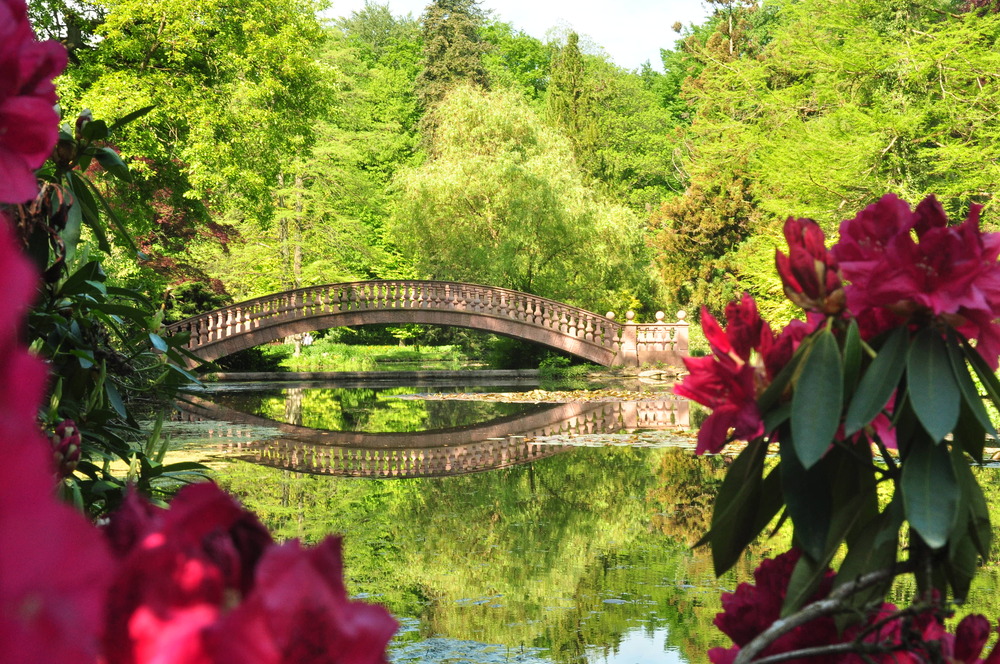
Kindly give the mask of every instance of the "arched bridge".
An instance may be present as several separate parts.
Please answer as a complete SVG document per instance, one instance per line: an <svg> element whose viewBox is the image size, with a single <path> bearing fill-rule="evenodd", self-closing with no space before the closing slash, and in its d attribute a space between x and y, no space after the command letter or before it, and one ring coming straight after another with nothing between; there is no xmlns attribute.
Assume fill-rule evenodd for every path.
<svg viewBox="0 0 1000 664"><path fill-rule="evenodd" d="M315 286L278 293L217 309L168 326L169 333L190 332L189 350L203 360L210 361L290 335L341 326L414 323L469 328L532 341L605 366L619 365L630 366L658 363L678 365L687 353L687 322L664 323L662 313L657 313L657 323L625 323L556 301L513 290L458 282L403 280L377 280Z"/></svg>

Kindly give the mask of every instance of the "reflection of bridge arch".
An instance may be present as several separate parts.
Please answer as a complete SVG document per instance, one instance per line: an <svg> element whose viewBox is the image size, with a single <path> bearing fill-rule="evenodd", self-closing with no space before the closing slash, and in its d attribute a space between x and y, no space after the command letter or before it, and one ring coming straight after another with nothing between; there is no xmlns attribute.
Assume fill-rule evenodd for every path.
<svg viewBox="0 0 1000 664"><path fill-rule="evenodd" d="M328 431L287 424L239 412L196 397L179 405L186 419L220 421L219 430L209 435L245 460L264 465L315 474L381 478L426 477L470 473L526 463L565 451L567 447L532 442L536 438L563 434L586 434L635 429L673 428L687 424L687 401L623 402L578 402L546 405L523 415L508 416L477 425L413 433L369 433ZM281 436L270 440L256 440L260 437L247 429L246 425L279 429Z"/></svg>
<svg viewBox="0 0 1000 664"><path fill-rule="evenodd" d="M189 351L209 362L238 351L299 333L343 326L410 323L464 327L532 341L576 355L596 364L637 366L648 363L680 364L680 358L687 353L687 323L624 324L573 306L513 290L455 282L398 280L353 282L303 288L254 299L185 319L168 327L171 333L190 332Z"/></svg>

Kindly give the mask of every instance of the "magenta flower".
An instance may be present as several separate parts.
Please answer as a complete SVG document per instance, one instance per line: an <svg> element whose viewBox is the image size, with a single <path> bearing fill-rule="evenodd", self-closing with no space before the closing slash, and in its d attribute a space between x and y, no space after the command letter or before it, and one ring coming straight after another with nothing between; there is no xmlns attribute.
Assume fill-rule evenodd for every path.
<svg viewBox="0 0 1000 664"><path fill-rule="evenodd" d="M789 247L789 255L776 251L776 266L782 281L785 294L791 301L805 310L830 315L841 314L845 305L845 295L836 260L825 247L825 236L816 222L810 219L796 219L789 217L784 224L784 234Z"/></svg>
<svg viewBox="0 0 1000 664"><path fill-rule="evenodd" d="M272 539L259 521L213 483L188 486L177 494L169 510L155 508L138 495L131 495L122 509L113 515L107 529L108 539L120 557L120 568L109 595L105 640L105 650L108 664L141 664L159 662L209 662L203 632L251 589L256 565Z"/></svg>
<svg viewBox="0 0 1000 664"><path fill-rule="evenodd" d="M1000 327L995 322L1000 316L1000 233L982 233L979 227L979 206L973 205L965 222L957 226L949 226L941 205L932 197L927 197L912 213L905 203L893 195L888 195L841 225L841 238L832 251L850 285L846 287L848 307L870 333L881 331L912 317L937 317L951 325L966 338L976 340L977 348L991 367L996 368L1000 351Z"/></svg>
<svg viewBox="0 0 1000 664"><path fill-rule="evenodd" d="M35 275L28 261L21 255L12 234L9 221L0 212L0 281L4 289L4 304L0 316L0 453L16 472L9 473L0 486L0 641L5 661L33 664L94 661L97 655L104 600L112 570L110 557L100 535L84 516L55 499L51 448L35 420L47 383L47 367L17 343L17 335L34 293Z"/></svg>
<svg viewBox="0 0 1000 664"><path fill-rule="evenodd" d="M755 584L741 583L734 593L722 593L723 612L716 615L714 624L733 641L734 645L731 649L718 648L708 651L709 659L714 664L727 664L733 660L741 647L746 645L778 619L792 573L801 553L799 549L793 549L772 559L765 559L754 572ZM764 651L763 656L798 650L802 648L841 642L834 620L829 616L816 619L781 636ZM829 593L834 575L832 571L828 571L811 601L824 597ZM804 661L832 664L840 660L832 656L789 661L795 662Z"/></svg>
<svg viewBox="0 0 1000 664"><path fill-rule="evenodd" d="M712 413L700 427L696 454L718 453L730 437L745 440L753 439L763 434L763 422L756 402L758 371L750 362L751 352L770 342L772 335L769 327L760 317L753 299L746 293L739 303L731 303L726 310L728 325L725 332L707 309L702 311L702 328L713 352L713 356L683 359L690 374L674 388L674 392L712 409Z"/></svg>
<svg viewBox="0 0 1000 664"><path fill-rule="evenodd" d="M207 639L214 663L223 664L383 664L386 660L384 650L399 625L383 607L349 601L342 577L341 538L329 537L312 549L303 549L296 540L269 549L258 567L254 589L241 605L208 630Z"/></svg>
<svg viewBox="0 0 1000 664"><path fill-rule="evenodd" d="M57 476L61 478L67 477L73 473L81 457L81 438L79 429L73 420L64 420L57 425L56 429L50 436L50 440L53 450Z"/></svg>
<svg viewBox="0 0 1000 664"><path fill-rule="evenodd" d="M29 24L23 0L0 0L0 202L23 203L35 197L38 188L34 172L47 158L56 142L59 118L53 108L56 101L55 89L52 79L63 71L67 61L65 48L56 42L38 42Z"/></svg>

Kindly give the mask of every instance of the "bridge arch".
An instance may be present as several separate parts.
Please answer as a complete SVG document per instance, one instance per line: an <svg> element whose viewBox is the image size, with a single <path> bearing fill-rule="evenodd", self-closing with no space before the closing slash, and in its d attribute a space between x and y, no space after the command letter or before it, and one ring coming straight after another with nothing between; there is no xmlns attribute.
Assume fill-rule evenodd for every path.
<svg viewBox="0 0 1000 664"><path fill-rule="evenodd" d="M377 280L315 286L282 292L210 311L167 326L170 333L190 332L187 349L203 360L212 361L242 350L295 334L344 326L411 323L460 327L494 333L535 342L604 366L618 365L635 366L646 363L681 364L681 358L687 354L687 322L637 324L621 322L563 303L514 290L457 282L410 280Z"/></svg>

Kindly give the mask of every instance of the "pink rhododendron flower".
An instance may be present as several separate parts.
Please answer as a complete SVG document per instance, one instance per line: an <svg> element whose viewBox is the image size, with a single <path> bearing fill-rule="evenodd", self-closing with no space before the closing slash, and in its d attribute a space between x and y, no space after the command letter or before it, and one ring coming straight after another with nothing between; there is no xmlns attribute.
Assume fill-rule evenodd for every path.
<svg viewBox="0 0 1000 664"><path fill-rule="evenodd" d="M760 656L764 657L809 648L852 642L862 634L861 643L880 649L862 656L854 653L792 658L785 660L796 664L863 664L868 661L883 664L923 664L933 660L931 652L940 652L946 662L953 664L1000 664L1000 648L996 648L984 659L979 658L991 632L988 621L980 615L966 616L957 626L955 634L946 632L938 611L926 611L907 621L897 615L897 606L884 602L880 607L860 623L850 626L842 633L838 632L832 616L825 615L792 629L770 643ZM778 621L792 573L802 553L795 548L772 559L765 559L754 572L754 584L743 583L732 593L722 593L723 612L716 615L714 624L734 642L733 647L711 649L708 654L712 664L731 664L742 648ZM826 598L831 590L834 573L828 569L816 592L805 604Z"/></svg>
<svg viewBox="0 0 1000 664"><path fill-rule="evenodd" d="M56 470L58 478L67 477L73 473L81 457L81 440L79 428L73 420L64 420L57 425L56 429L50 436L50 440L53 450Z"/></svg>
<svg viewBox="0 0 1000 664"><path fill-rule="evenodd" d="M674 389L675 394L688 398L714 410L699 429L696 454L719 452L729 439L752 440L764 433L763 421L756 400L789 360L803 338L814 329L816 321L794 321L775 337L769 325L761 319L754 300L745 293L740 301L731 303L726 307L727 328L723 330L716 319L705 309L702 313L702 328L712 350L712 356L683 358L689 373Z"/></svg>
<svg viewBox="0 0 1000 664"><path fill-rule="evenodd" d="M37 425L36 416L47 382L47 367L37 358L32 357L17 341L23 317L33 297L35 277L29 262L21 255L12 234L9 221L0 212L0 278L5 296L0 321L0 454L15 472L8 473L0 487L0 640L4 660L21 664L95 661L105 596L112 570L110 556L97 530L79 513L55 499L51 448Z"/></svg>
<svg viewBox="0 0 1000 664"><path fill-rule="evenodd" d="M838 315L843 311L845 304L845 294L836 260L826 248L824 235L818 224L810 219L797 219L789 217L784 226L784 234L789 247L789 255L776 251L776 266L782 280L784 291L789 300L804 309L828 315Z"/></svg>
<svg viewBox="0 0 1000 664"><path fill-rule="evenodd" d="M48 157L56 141L59 119L53 107L56 102L55 90L52 79L64 70L67 61L65 48L56 42L38 42L28 22L24 0L0 0L0 202L23 203L35 197L38 188L34 172Z"/></svg>
<svg viewBox="0 0 1000 664"><path fill-rule="evenodd" d="M851 282L846 288L848 306L869 334L887 329L912 316L939 317L967 338L977 340L977 348L991 367L996 368L1000 351L1000 327L996 322L1000 315L1000 233L982 233L979 227L979 206L973 205L965 223L950 227L940 204L930 196L911 212L905 202L892 195L887 195L841 225L841 238L832 250L841 267L843 277Z"/></svg>
<svg viewBox="0 0 1000 664"><path fill-rule="evenodd" d="M801 555L801 550L793 549L772 559L765 559L754 572L755 584L744 583L739 585L734 593L722 593L723 612L716 615L714 624L735 642L734 648L726 649L719 648L708 651L710 661L716 664L732 661L740 649L768 628L779 618L792 572ZM773 642L764 652L764 656L840 641L834 621L831 617L822 617L790 631ZM829 570L811 601L826 596L832 587L833 572ZM809 658L809 661L832 664L838 661L836 657Z"/></svg>
<svg viewBox="0 0 1000 664"><path fill-rule="evenodd" d="M312 549L303 549L296 540L268 550L258 568L255 587L245 601L208 631L208 640L215 662L222 664L381 664L385 662L385 648L399 625L383 607L349 601L342 579L340 538L329 537Z"/></svg>
<svg viewBox="0 0 1000 664"><path fill-rule="evenodd" d="M675 393L714 409L699 430L696 453L717 453L725 444L732 429L734 438L749 440L763 434L763 422L756 402L757 390L757 370L749 362L752 350L762 345L761 338L770 339L770 329L760 317L753 299L745 294L740 303L732 303L727 309L728 329L724 331L707 309L702 311L702 328L713 352L712 356L683 359L690 374L673 389Z"/></svg>
<svg viewBox="0 0 1000 664"><path fill-rule="evenodd" d="M122 510L112 515L107 531L109 540L122 559L109 597L105 643L108 663L209 662L202 632L251 589L256 565L271 540L266 530L253 515L212 483L187 486L179 492L168 510L151 507L139 495L131 495Z"/></svg>

